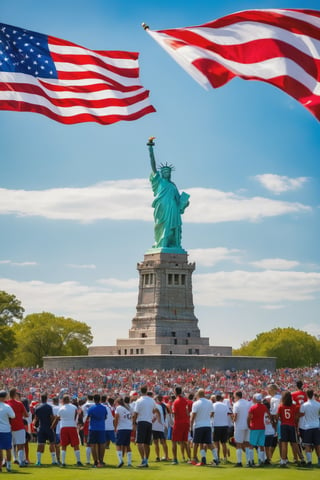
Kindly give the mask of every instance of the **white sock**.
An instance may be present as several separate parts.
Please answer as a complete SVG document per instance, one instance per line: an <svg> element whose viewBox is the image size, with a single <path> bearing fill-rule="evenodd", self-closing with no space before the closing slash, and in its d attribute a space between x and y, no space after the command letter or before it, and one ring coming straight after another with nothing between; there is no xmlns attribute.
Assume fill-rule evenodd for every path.
<svg viewBox="0 0 320 480"><path fill-rule="evenodd" d="M36 454L36 458L38 463L41 463L41 459L42 453L41 452L37 452Z"/></svg>
<svg viewBox="0 0 320 480"><path fill-rule="evenodd" d="M307 462L312 462L312 453L310 452L306 452L306 458Z"/></svg>
<svg viewBox="0 0 320 480"><path fill-rule="evenodd" d="M128 452L127 455L128 466L129 465L133 464L132 463L132 452Z"/></svg>
<svg viewBox="0 0 320 480"><path fill-rule="evenodd" d="M55 463L57 462L56 453L55 452L51 452L51 454L52 462Z"/></svg>
<svg viewBox="0 0 320 480"><path fill-rule="evenodd" d="M200 452L201 459L204 457L206 457L206 453L205 450L201 449Z"/></svg>
<svg viewBox="0 0 320 480"><path fill-rule="evenodd" d="M245 452L247 464L250 460L250 450L247 446L245 449Z"/></svg>
<svg viewBox="0 0 320 480"><path fill-rule="evenodd" d="M75 454L77 462L80 462L80 450L75 450Z"/></svg>
<svg viewBox="0 0 320 480"><path fill-rule="evenodd" d="M65 464L66 456L66 451L64 450L62 450L61 455L61 460L62 464Z"/></svg>
<svg viewBox="0 0 320 480"><path fill-rule="evenodd" d="M240 448L241 449L236 449L236 453L237 463L241 463L242 461L242 449Z"/></svg>
<svg viewBox="0 0 320 480"><path fill-rule="evenodd" d="M118 451L117 449L116 453L120 464L121 462L122 464L123 458L122 451Z"/></svg>
<svg viewBox="0 0 320 480"><path fill-rule="evenodd" d="M18 453L18 458L19 464L22 464L24 460L24 452L23 450L19 450Z"/></svg>
<svg viewBox="0 0 320 480"><path fill-rule="evenodd" d="M86 462L89 463L90 463L91 453L91 447L88 447L87 445L86 450Z"/></svg>
<svg viewBox="0 0 320 480"><path fill-rule="evenodd" d="M212 452L214 460L218 460L218 456L217 449L215 448L211 450L213 451Z"/></svg>

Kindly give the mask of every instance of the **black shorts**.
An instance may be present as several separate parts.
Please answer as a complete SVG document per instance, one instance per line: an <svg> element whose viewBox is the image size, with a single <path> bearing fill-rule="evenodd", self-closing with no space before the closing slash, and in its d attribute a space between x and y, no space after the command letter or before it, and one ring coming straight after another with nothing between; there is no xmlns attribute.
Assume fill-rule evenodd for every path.
<svg viewBox="0 0 320 480"><path fill-rule="evenodd" d="M310 445L319 446L320 444L320 429L318 428L313 428L311 429L305 429L304 432L304 436L303 443L306 445Z"/></svg>
<svg viewBox="0 0 320 480"><path fill-rule="evenodd" d="M47 440L50 443L54 443L55 441L54 433L53 430L49 429L47 430L39 430L37 434L37 440L38 444L45 444Z"/></svg>
<svg viewBox="0 0 320 480"><path fill-rule="evenodd" d="M151 445L152 439L152 423L144 421L141 421L137 423L137 428L136 443L141 444Z"/></svg>
<svg viewBox="0 0 320 480"><path fill-rule="evenodd" d="M198 427L200 428L195 428L194 432L193 441L194 443L199 444L203 443L208 445L212 443L212 432L211 427Z"/></svg>
<svg viewBox="0 0 320 480"><path fill-rule="evenodd" d="M274 435L266 435L265 438L265 447L276 447L277 445L277 437Z"/></svg>
<svg viewBox="0 0 320 480"><path fill-rule="evenodd" d="M217 442L226 443L228 439L228 431L229 427L227 426L216 426L218 427L214 427L213 438L214 442Z"/></svg>
<svg viewBox="0 0 320 480"><path fill-rule="evenodd" d="M153 430L152 432L152 436L154 440L161 440L165 439L164 432L160 431L157 431Z"/></svg>
<svg viewBox="0 0 320 480"><path fill-rule="evenodd" d="M280 429L281 435L281 442L286 442L295 443L297 442L297 438L296 429L294 426L288 425L281 425Z"/></svg>

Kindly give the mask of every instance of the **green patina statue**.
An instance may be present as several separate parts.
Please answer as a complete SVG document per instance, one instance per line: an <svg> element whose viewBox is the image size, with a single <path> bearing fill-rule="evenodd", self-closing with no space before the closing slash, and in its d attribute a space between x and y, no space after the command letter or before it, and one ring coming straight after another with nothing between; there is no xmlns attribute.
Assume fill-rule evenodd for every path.
<svg viewBox="0 0 320 480"><path fill-rule="evenodd" d="M155 199L152 204L154 211L155 230L154 234L155 238L155 242L152 248L165 249L175 249L182 250L181 245L182 223L181 216L184 212L185 208L189 205L189 195L182 191L181 196L176 186L171 180L171 173L173 169L172 165L164 164L160 165L159 172L157 169L153 149L154 145L154 137L150 137L147 144L149 151L152 172L150 176L150 180Z"/></svg>

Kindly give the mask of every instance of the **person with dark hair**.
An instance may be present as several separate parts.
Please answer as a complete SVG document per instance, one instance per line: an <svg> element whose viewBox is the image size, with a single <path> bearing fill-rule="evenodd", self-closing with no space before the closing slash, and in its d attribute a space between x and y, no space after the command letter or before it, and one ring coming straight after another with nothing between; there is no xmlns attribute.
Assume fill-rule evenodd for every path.
<svg viewBox="0 0 320 480"><path fill-rule="evenodd" d="M77 407L70 403L70 398L68 394L64 394L62 400L62 406L59 408L57 420L61 420L61 429L60 434L61 446L62 450L61 455L62 467L66 467L66 450L68 445L71 445L73 447L77 463L76 462L77 466L83 466L80 459L80 449L79 447L80 441L77 429Z"/></svg>
<svg viewBox="0 0 320 480"><path fill-rule="evenodd" d="M117 468L121 468L124 464L124 456L127 455L127 465L132 467L132 454L131 450L130 443L132 428L132 416L133 412L130 406L130 398L128 397L123 398L118 397L115 402L116 407L114 421L114 426L116 434L116 448L117 452L118 462Z"/></svg>
<svg viewBox="0 0 320 480"><path fill-rule="evenodd" d="M277 445L277 440L276 427L277 423L271 414L265 417L265 451L266 455L265 464L270 466L271 462L272 456ZM270 403L267 399L263 399L263 403L267 408L270 414Z"/></svg>
<svg viewBox="0 0 320 480"><path fill-rule="evenodd" d="M303 389L303 383L300 379L296 383L297 390L291 393L292 397L292 401L299 407L308 400L306 392ZM304 437L305 435L305 420L304 416L300 416L298 420L297 427L298 432L300 437L300 440L304 445L305 441ZM305 463L303 458L302 447L299 441L299 439L297 436L298 446L298 451L299 457L297 457L296 460L300 457L300 460Z"/></svg>
<svg viewBox="0 0 320 480"><path fill-rule="evenodd" d="M165 432L165 422L166 406L162 402L163 398L162 395L157 395L155 398L156 405L158 412L154 415L152 427L152 435L155 449L156 457L156 461L160 462L160 444L162 445L164 456L161 460L167 461L169 460L168 455L168 448L166 440L164 430Z"/></svg>
<svg viewBox="0 0 320 480"><path fill-rule="evenodd" d="M105 430L105 421L107 417L107 410L105 406L100 403L101 398L99 394L95 394L93 398L95 404L89 408L87 412L87 415L89 419L89 432L88 443L91 447L91 449L95 467L102 467L104 463L105 443L106 439Z"/></svg>
<svg viewBox="0 0 320 480"><path fill-rule="evenodd" d="M89 393L86 400L82 406L83 416L82 415L83 425L83 436L84 442L86 445L86 464L90 466L91 452L91 447L89 443L88 444L89 426L89 420L87 416L87 412L90 407L94 405L93 397L93 393Z"/></svg>
<svg viewBox="0 0 320 480"><path fill-rule="evenodd" d="M178 464L177 455L177 444L180 444L181 454L182 458L191 461L191 453L190 446L188 442L188 438L190 427L190 414L192 406L188 401L182 394L182 388L178 385L175 389L176 397L172 405L171 411L173 416L174 424L173 422L172 437L172 444L173 464Z"/></svg>
<svg viewBox="0 0 320 480"><path fill-rule="evenodd" d="M7 402L11 407L15 413L15 418L11 420L12 438L13 448L17 447L18 460L19 466L23 467L27 466L25 459L25 451L26 433L24 423L24 419L28 418L28 414L24 406L20 400L20 396L16 388L14 387L9 390L9 399Z"/></svg>
<svg viewBox="0 0 320 480"><path fill-rule="evenodd" d="M304 417L305 421L305 430L304 443L306 452L307 466L310 467L312 466L312 450L314 447L318 460L318 467L320 467L320 430L319 426L320 410L320 403L314 399L314 392L312 389L308 389L306 393L308 400L301 405L300 410L300 415Z"/></svg>
<svg viewBox="0 0 320 480"><path fill-rule="evenodd" d="M288 391L283 392L281 402L279 406L278 411L277 417L280 421L280 436L281 440L280 449L280 454L281 458L280 463L280 467L283 468L287 467L287 461L288 443L290 443L294 456L297 457L299 456L297 440L296 427L299 415L299 408L293 402L291 393Z"/></svg>
<svg viewBox="0 0 320 480"><path fill-rule="evenodd" d="M229 425L229 417L231 414L230 410L227 404L223 402L223 397L220 393L216 395L216 401L213 405L213 424L214 432L213 430L214 450L214 458L217 464L220 463L220 445L221 445L223 456L223 461L226 465L227 461L227 445Z"/></svg>
<svg viewBox="0 0 320 480"><path fill-rule="evenodd" d="M38 443L36 457L36 466L41 466L41 458L45 448L46 441L49 440L49 449L51 453L52 461L52 465L58 465L55 448L55 439L54 432L51 427L54 419L53 410L51 406L47 402L47 394L43 393L41 396L41 403L35 408L34 424L37 428L37 441Z"/></svg>
<svg viewBox="0 0 320 480"><path fill-rule="evenodd" d="M145 468L149 466L148 461L150 453L150 447L152 439L152 423L154 414L157 414L157 410L155 401L151 397L147 395L147 387L143 386L141 389L141 397L137 400L135 404L135 408L133 418L133 423L137 425L137 431L136 440L141 460L140 468Z"/></svg>
<svg viewBox="0 0 320 480"><path fill-rule="evenodd" d="M57 460L57 461L60 465L60 421L57 420L58 415L58 411L60 407L59 404L59 397L55 396L52 400L53 405L52 406L53 414L55 418L53 423L51 427L53 429L55 437L55 449Z"/></svg>
<svg viewBox="0 0 320 480"><path fill-rule="evenodd" d="M2 470L3 458L3 449L6 453L6 466L7 472L11 472L11 460L12 438L11 426L10 422L15 418L15 413L11 407L6 403L7 393L5 390L1 390L0 393L0 474Z"/></svg>

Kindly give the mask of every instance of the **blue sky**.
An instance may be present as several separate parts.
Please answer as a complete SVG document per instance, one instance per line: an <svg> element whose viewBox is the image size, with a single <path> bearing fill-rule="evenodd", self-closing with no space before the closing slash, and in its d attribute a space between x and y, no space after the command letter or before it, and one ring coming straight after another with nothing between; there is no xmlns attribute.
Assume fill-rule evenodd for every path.
<svg viewBox="0 0 320 480"><path fill-rule="evenodd" d="M17 295L28 313L46 311L87 322L92 328L95 345L113 345L117 338L127 337L137 302L138 276L136 266L153 243L152 191L148 183L150 169L146 141L151 134L156 137L156 160L175 164L173 181L192 196L184 217L182 244L197 267L193 277L194 304L202 336L209 336L211 344L237 346L272 328L290 326L308 331L314 335L320 335L319 310L320 275L319 230L320 125L312 115L297 102L272 86L259 82L236 79L220 89L205 91L175 63L141 28L141 22L147 22L153 30L201 24L236 11L254 8L319 8L319 1L194 1L163 0L159 2L93 0L89 1L35 0L1 0L1 22L53 35L93 49L139 51L142 84L151 91L150 99L157 111L137 121L104 126L93 123L62 125L38 114L0 111L1 136L0 219L1 239L0 262L0 289Z"/></svg>

